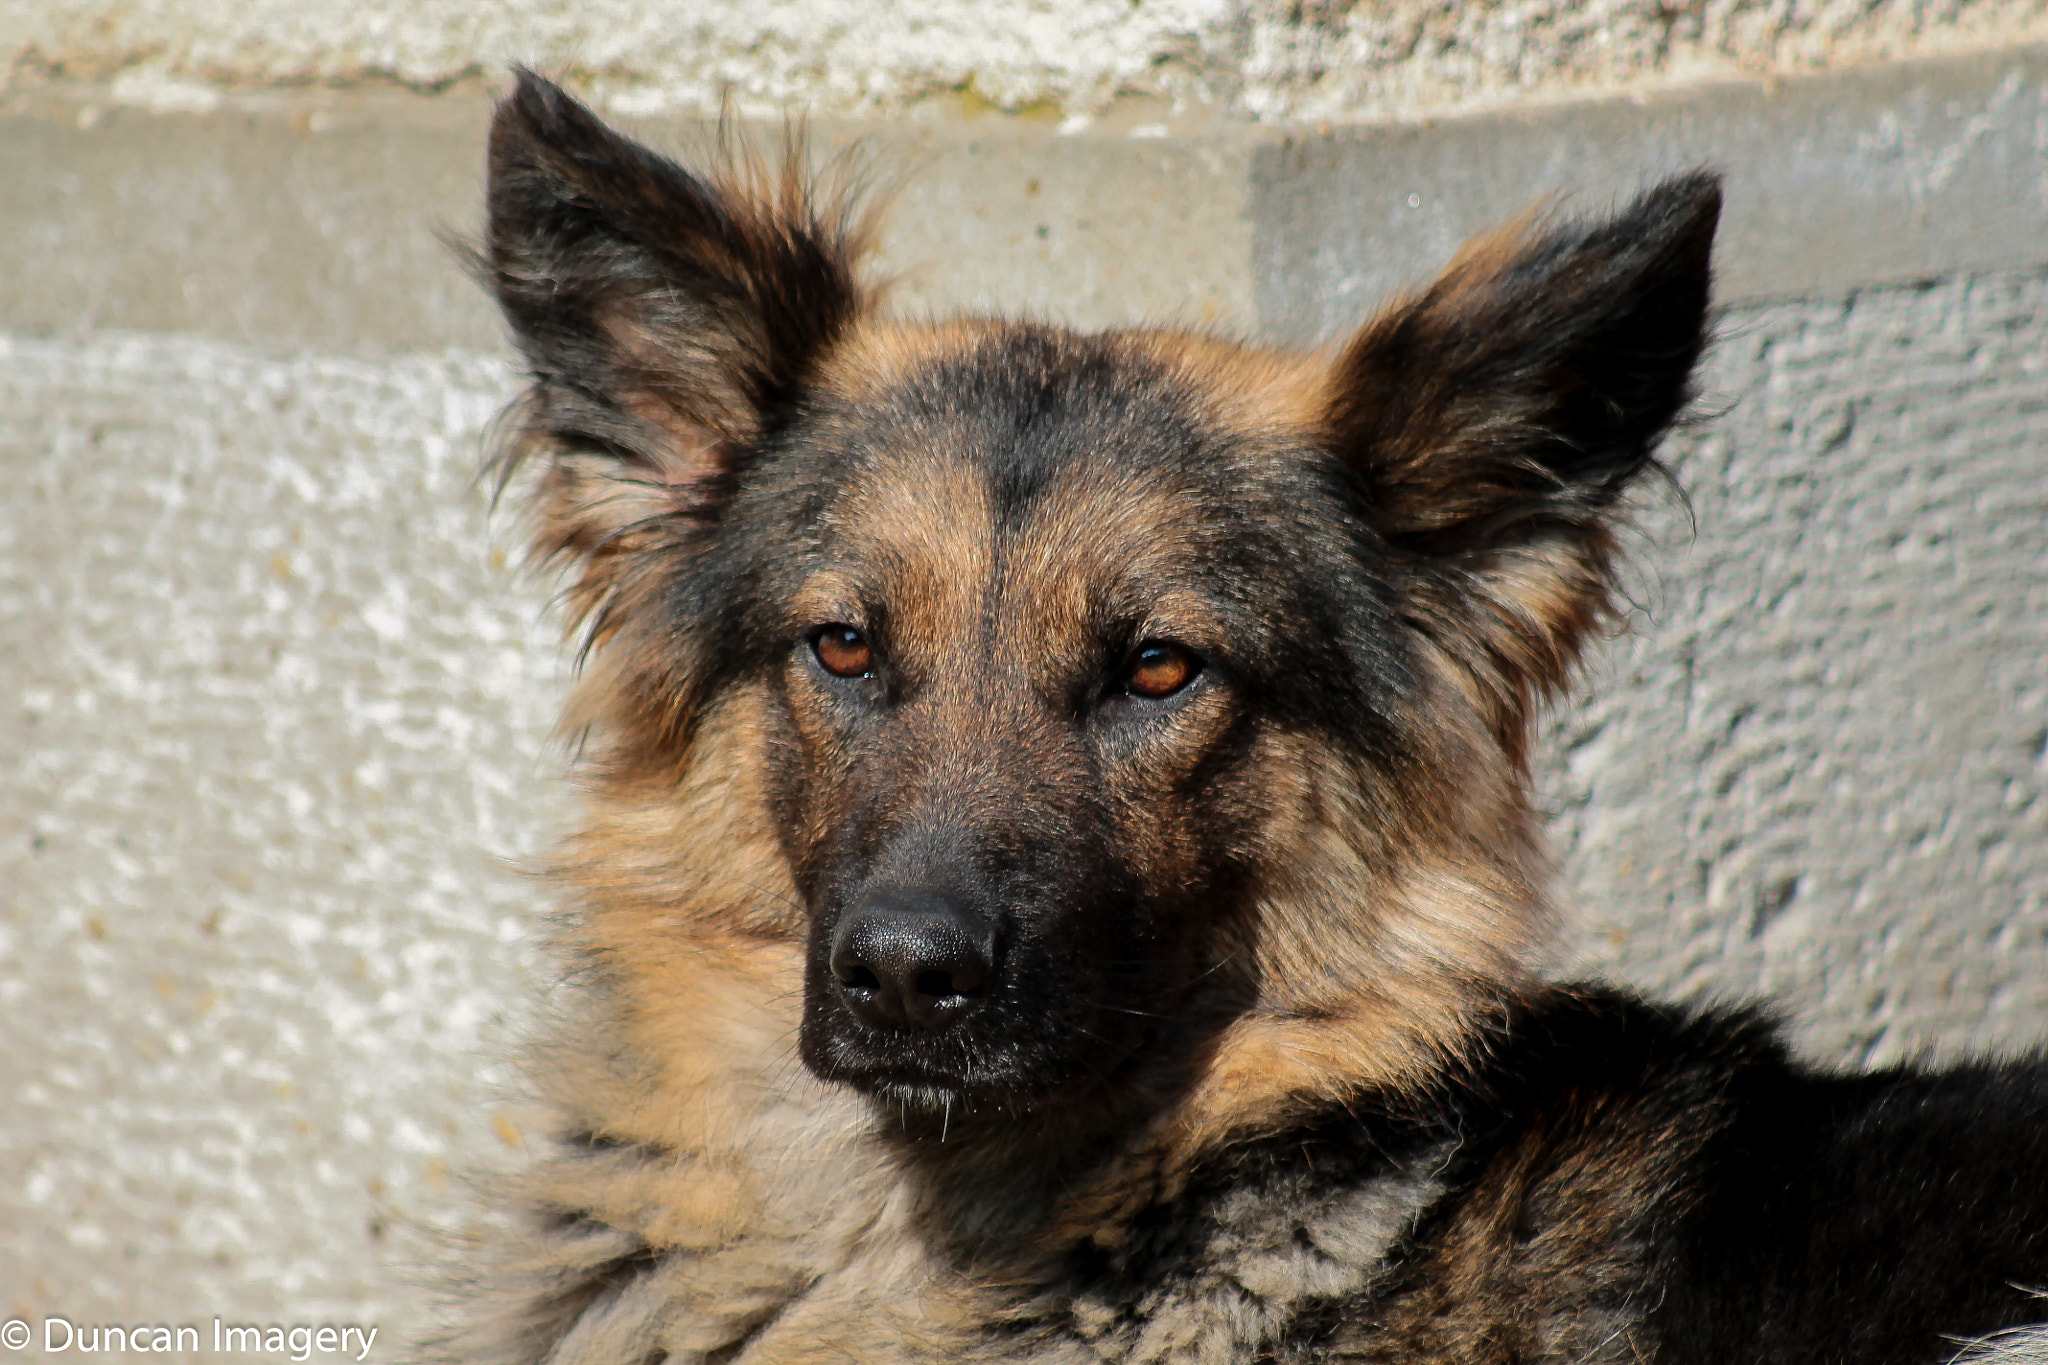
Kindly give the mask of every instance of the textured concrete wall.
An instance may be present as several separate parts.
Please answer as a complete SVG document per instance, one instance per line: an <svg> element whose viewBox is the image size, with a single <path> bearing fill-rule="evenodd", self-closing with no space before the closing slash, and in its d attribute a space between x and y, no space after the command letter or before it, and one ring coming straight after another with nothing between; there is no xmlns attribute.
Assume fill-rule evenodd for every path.
<svg viewBox="0 0 2048 1365"><path fill-rule="evenodd" d="M34 1320L51 1311L81 1322L387 1321L377 1254L392 1228L445 1186L455 1151L496 1145L499 1022L520 1010L533 983L524 954L539 898L513 871L541 847L554 792L544 754L558 690L553 641L536 628L541 591L514 582L472 488L479 434L507 390L505 369L490 356L417 355L375 363L254 351L188 337L102 334L83 342L0 339L0 452L9 492L0 538L0 767L9 774L0 822L0 1095L0 1307Z"/></svg>
<svg viewBox="0 0 2048 1365"><path fill-rule="evenodd" d="M320 7L288 0L12 0L0 7L0 55L22 76L54 75L117 82L126 98L178 108L209 105L220 82L261 84L386 78L433 88L520 60L581 72L618 112L712 111L724 95L765 113L794 102L825 113L919 108L938 115L991 102L1045 116L1087 117L1130 95L1272 119L1348 121L1418 115L1701 79L1792 73L1969 47L2007 46L2048 36L2048 7L2039 0L1702 0L1676 5L1663 0L1105 0L699 0L686 4L628 0L362 0Z"/></svg>
<svg viewBox="0 0 2048 1365"><path fill-rule="evenodd" d="M0 773L0 1310L94 1322L377 1322L385 1360L414 1299L389 1278L410 1226L462 1217L450 1171L514 1152L525 1120L497 1062L546 976L529 943L546 898L521 877L562 807L546 736L563 680L536 583L505 563L517 532L470 485L484 424L513 387L488 316L433 235L474 220L481 96L242 88L235 83L403 63L347 57L383 12L371 4L292 24L261 7L0 6L0 33L26 60L0 103L0 344ZM1301 340L1327 336L1473 231L1554 187L1599 203L1657 168L1711 158L1731 173L1724 337L1709 366L1708 404L1722 414L1668 448L1697 519L1656 498L1643 509L1636 630L1593 665L1588 696L1555 716L1543 784L1561 846L1562 969L1599 970L1672 994L1774 996L1814 1056L1856 1062L2038 1041L2048 1026L2048 52L2016 50L1405 127L1270 126L1110 107L1085 130L992 115L822 125L821 140L916 164L883 251L907 307L1019 306L1093 325L1166 316ZM66 33L128 90L44 80ZM224 75L176 108L137 108L151 81ZM781 10L702 8L703 24L784 23ZM1475 33L1508 10L1430 11ZM1364 20L1306 5L1297 24L1357 28ZM377 52L426 51L394 17ZM594 5L549 20L568 35L612 12ZM475 30L534 17L509 5ZM1762 10L1697 12L1706 27Z"/></svg>
<svg viewBox="0 0 2048 1365"><path fill-rule="evenodd" d="M1688 998L1762 995L1784 1004L1813 1055L1858 1065L2048 1041L2048 269L1949 278L1734 311L1723 317L1704 402L1724 415L1670 442L1665 453L1691 500L1691 522L1670 498L1641 517L1634 631L1591 670L1586 697L1554 718L1544 781L1561 853L1576 965Z"/></svg>

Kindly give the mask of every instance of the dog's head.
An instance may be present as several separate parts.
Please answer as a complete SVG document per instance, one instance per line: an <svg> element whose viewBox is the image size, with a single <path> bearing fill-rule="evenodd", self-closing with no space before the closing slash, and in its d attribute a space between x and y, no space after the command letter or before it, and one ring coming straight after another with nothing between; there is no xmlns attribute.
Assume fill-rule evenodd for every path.
<svg viewBox="0 0 2048 1365"><path fill-rule="evenodd" d="M609 130L553 86L527 75L493 125L486 271L534 374L518 448L543 455L540 546L577 564L572 601L594 653L574 722L599 732L596 786L614 844L587 844L586 891L648 906L631 933L672 941L610 950L644 964L675 960L696 934L788 945L803 955L801 1054L812 1070L904 1106L1017 1111L1175 1093L1211 1129L1298 1099L1425 1075L1520 975L1543 912L1523 753L1531 706L1562 681L1608 604L1613 506L1684 403L1703 338L1717 186L1704 174L1664 182L1610 220L1563 225L1536 219L1471 244L1431 287L1390 307L1331 355L1294 356L1171 331L1074 332L985 318L930 325L886 319L857 274L862 226L790 168L698 178Z"/></svg>

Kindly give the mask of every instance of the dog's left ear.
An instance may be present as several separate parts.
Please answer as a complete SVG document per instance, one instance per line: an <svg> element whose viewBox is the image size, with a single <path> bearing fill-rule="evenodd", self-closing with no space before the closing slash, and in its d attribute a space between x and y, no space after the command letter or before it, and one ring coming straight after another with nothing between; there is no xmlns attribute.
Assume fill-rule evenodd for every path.
<svg viewBox="0 0 2048 1365"><path fill-rule="evenodd" d="M1436 585L1431 626L1461 655L1478 648L1505 710L1495 719L1505 730L1520 726L1531 693L1565 681L1582 639L1607 608L1614 547L1609 517L1627 483L1651 464L1656 443L1691 397L1692 373L1706 341L1711 246L1720 206L1718 177L1702 172L1661 182L1612 219L1563 225L1530 219L1470 243L1432 286L1384 311L1349 341L1332 372L1325 419L1338 456L1361 479L1368 517L1388 545Z"/></svg>

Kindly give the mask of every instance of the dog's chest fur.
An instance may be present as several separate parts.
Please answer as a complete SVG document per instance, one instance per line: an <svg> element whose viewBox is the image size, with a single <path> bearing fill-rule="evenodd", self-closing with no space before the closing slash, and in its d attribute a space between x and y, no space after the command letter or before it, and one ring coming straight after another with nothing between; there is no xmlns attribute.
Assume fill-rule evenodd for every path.
<svg viewBox="0 0 2048 1365"><path fill-rule="evenodd" d="M2036 1069L1822 1081L1799 1072L1755 1019L1660 1010L1589 991L1532 1002L1503 1025L1497 1048L1427 1104L1398 1119L1359 1103L1234 1146L1125 1208L1088 1203L1086 1175L1032 1186L1016 1166L905 1148L862 1102L784 1071L691 1098L706 1113L758 1104L724 1146L684 1153L646 1143L570 1142L530 1174L515 1203L524 1234L496 1236L470 1268L468 1328L437 1344L436 1358L476 1365L649 1365L653 1362L1030 1362L1034 1365L1341 1361L1436 1365L1550 1361L1856 1361L1871 1365L1949 1358L1952 1337L2026 1324L2039 1312L2026 1290L2048 1265L2048 1239L2030 1178L2048 1157L2048 1078ZM1875 1292L1800 1282L1780 1268L1838 1256L1843 1244ZM1934 1149L1956 1177L1929 1183L1902 1154ZM1094 1188L1131 1193L1157 1183L1116 1166ZM1855 1350L1816 1356L1816 1343L1845 1341ZM962 1158L950 1185L937 1155Z"/></svg>
<svg viewBox="0 0 2048 1365"><path fill-rule="evenodd" d="M833 1153L792 1154L755 1172L767 1204L754 1230L722 1247L657 1249L626 1228L534 1210L522 1271L500 1286L508 1319L553 1298L563 1316L538 1332L502 1331L492 1357L570 1365L642 1365L652 1359L790 1364L826 1360L1108 1362L1207 1365L1265 1357L1306 1358L1330 1306L1369 1297L1389 1276L1394 1248L1445 1190L1436 1173L1449 1145L1433 1139L1391 1156L1360 1145L1297 1141L1245 1153L1225 1171L1138 1215L1112 1236L1022 1258L1005 1245L936 1247L914 1175L886 1170L886 1156L863 1140ZM627 1146L566 1153L550 1186L630 1183L668 1160Z"/></svg>
<svg viewBox="0 0 2048 1365"><path fill-rule="evenodd" d="M1449 1147L1439 1141L1391 1158L1369 1150L1309 1144L1239 1162L1231 1177L1141 1217L1123 1244L1078 1255L1070 1280L1047 1295L1044 1360L1201 1363L1245 1360L1301 1339L1315 1308L1367 1295L1387 1277L1393 1248L1445 1189L1435 1174Z"/></svg>

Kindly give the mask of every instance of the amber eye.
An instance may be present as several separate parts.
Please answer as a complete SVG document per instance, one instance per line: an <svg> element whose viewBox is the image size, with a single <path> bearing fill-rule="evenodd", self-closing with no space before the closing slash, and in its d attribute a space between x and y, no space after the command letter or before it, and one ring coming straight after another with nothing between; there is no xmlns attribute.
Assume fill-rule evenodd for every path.
<svg viewBox="0 0 2048 1365"><path fill-rule="evenodd" d="M850 627L836 624L826 627L813 638L813 649L821 665L829 672L837 676L851 678L867 675L871 670L873 659L871 648L859 632Z"/></svg>
<svg viewBox="0 0 2048 1365"><path fill-rule="evenodd" d="M1200 671L1200 661L1182 647L1171 643L1154 641L1141 644L1131 657L1126 669L1124 688L1132 695L1156 699L1170 696L1188 685Z"/></svg>

